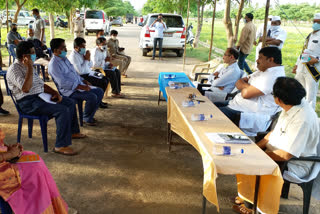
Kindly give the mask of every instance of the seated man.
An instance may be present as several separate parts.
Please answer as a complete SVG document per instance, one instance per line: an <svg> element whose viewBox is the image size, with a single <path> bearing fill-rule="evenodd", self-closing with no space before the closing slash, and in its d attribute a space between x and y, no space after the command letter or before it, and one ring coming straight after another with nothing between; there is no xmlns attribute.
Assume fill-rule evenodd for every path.
<svg viewBox="0 0 320 214"><path fill-rule="evenodd" d="M280 109L275 103L271 93L273 84L278 77L285 76L284 66L281 66L282 58L281 51L275 47L267 47L260 50L259 57L257 61L257 65L259 70L247 77L241 79L236 82L236 86L240 93L235 96L233 100L224 102L219 102L215 103L216 106L248 135L254 136L258 132L265 131L271 123L271 116L277 113ZM242 122L240 124L240 114Z"/></svg>
<svg viewBox="0 0 320 214"><path fill-rule="evenodd" d="M218 96L221 94L226 95L227 93L231 93L234 88L235 88L235 84L241 77L243 73L240 69L237 63L238 55L239 57L239 52L233 48L228 48L225 52L225 53L223 57L223 62L227 64L226 68L223 63L216 69L214 73L210 74L207 84L211 85L208 91L205 91L205 96L206 96L213 102L221 101L221 98L220 100L218 99L222 96ZM220 93L223 92L225 93Z"/></svg>
<svg viewBox="0 0 320 214"><path fill-rule="evenodd" d="M124 50L124 48L120 48L119 46L119 42L117 39L118 32L116 30L112 30L110 34L111 36L107 43L108 48L111 59L111 63L117 66L121 66L120 67L121 74L125 77L127 77L126 73L131 61L131 57L126 55L122 53Z"/></svg>
<svg viewBox="0 0 320 214"><path fill-rule="evenodd" d="M93 118L100 104L103 97L103 89L99 88L92 87L90 83L82 78L76 71L73 66L70 62L66 57L67 53L67 49L65 44L65 40L58 38L51 40L50 44L53 56L49 64L49 73L56 84L59 91L63 96L69 97L76 100L84 100L86 101L84 113L83 117L84 123L90 126L96 126L96 120Z"/></svg>
<svg viewBox="0 0 320 214"><path fill-rule="evenodd" d="M11 29L7 35L7 40L8 48L10 55L11 55L16 58L16 54L14 50L18 44L22 41L23 41L23 39L19 33L17 31L17 25L16 23L12 23L11 25Z"/></svg>
<svg viewBox="0 0 320 214"><path fill-rule="evenodd" d="M112 97L117 98L123 98L124 96L121 92L121 75L119 70L114 67L113 66L108 60L109 59L107 53L106 39L103 37L101 37L96 40L96 47L93 51L92 58L93 63L93 67L97 69L103 69L107 77L110 81L112 89Z"/></svg>
<svg viewBox="0 0 320 214"><path fill-rule="evenodd" d="M107 88L108 84L108 79L101 74L91 70L92 64L90 60L90 52L87 50L86 52L86 42L83 38L77 37L74 41L74 49L71 53L68 58L72 64L75 69L82 78L86 80L94 86L96 86L100 88L105 92ZM108 107L107 103L101 102L100 104L100 108L108 108Z"/></svg>
<svg viewBox="0 0 320 214"><path fill-rule="evenodd" d="M280 164L291 159L293 157L300 157L317 156L317 148L319 141L319 128L318 117L314 110L304 98L306 96L306 92L302 85L295 79L286 77L279 77L276 81L273 87L273 95L276 104L280 106L283 110L280 115L277 123L273 131L270 132L260 141L256 144L262 149L265 150L266 154L272 158L276 162ZM314 162L308 161L295 161L293 160L288 162L287 167L288 167L288 171L294 174L300 178L303 178L311 173ZM241 209L250 211L242 205ZM239 206L234 205L234 208L239 208L236 210L240 210Z"/></svg>
<svg viewBox="0 0 320 214"><path fill-rule="evenodd" d="M59 96L59 93L47 85L42 81L34 70L33 64L36 57L34 47L32 43L28 41L23 41L18 44L17 49L17 61L9 67L6 78L7 78L9 88L16 100L18 106L23 113L33 115L46 115L50 118L54 117L56 120L56 142L54 152L60 153L66 155L74 155L77 153L70 147L71 143L71 138L82 138L86 136L80 133L74 101L68 98ZM57 104L52 104L48 103L38 96L42 93L47 93L51 95L51 100L57 102Z"/></svg>

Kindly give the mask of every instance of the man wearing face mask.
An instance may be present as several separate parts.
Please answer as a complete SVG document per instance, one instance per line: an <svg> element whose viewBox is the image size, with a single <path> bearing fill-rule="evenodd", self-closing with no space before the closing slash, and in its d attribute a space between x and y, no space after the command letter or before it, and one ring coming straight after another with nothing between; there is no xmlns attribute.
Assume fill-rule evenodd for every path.
<svg viewBox="0 0 320 214"><path fill-rule="evenodd" d="M252 72L245 60L250 53L252 49L256 34L256 28L254 24L252 23L253 17L254 19L253 14L249 13L247 13L244 19L245 25L242 30L240 36L239 41L236 48L240 51L238 62L239 67L241 70L245 69L248 74L251 74Z"/></svg>
<svg viewBox="0 0 320 214"><path fill-rule="evenodd" d="M11 29L9 33L7 35L7 41L8 45L15 45L15 48L22 40L23 42L23 39L19 33L17 31L17 25L16 23L12 23L11 25Z"/></svg>
<svg viewBox="0 0 320 214"><path fill-rule="evenodd" d="M103 97L103 90L100 88L92 87L90 83L82 78L77 72L74 67L67 58L67 50L65 40L60 38L56 38L51 40L50 44L53 56L49 64L49 72L59 91L63 96L69 97L75 100L84 100L86 101L83 118L85 124L91 126L96 126L98 121L94 118L95 114L99 107Z"/></svg>
<svg viewBox="0 0 320 214"><path fill-rule="evenodd" d="M313 31L307 36L301 55L299 56L295 66L292 73L296 73L295 78L303 85L306 90L306 99L311 105L315 110L318 88L319 84L320 64L320 13L316 13L314 16L313 25L312 24Z"/></svg>
<svg viewBox="0 0 320 214"><path fill-rule="evenodd" d="M158 42L159 44L159 59L162 60L162 52L163 36L163 32L168 29L167 28L166 24L163 20L163 18L162 14L159 14L157 19L149 26L155 29L155 34L153 40L154 40L153 51L153 55L151 59L152 60L156 59L155 58L155 55Z"/></svg>
<svg viewBox="0 0 320 214"><path fill-rule="evenodd" d="M281 28L281 18L278 16L273 16L271 23L271 26L268 32L266 40L266 45L272 47L277 47L281 50L283 46L287 36L287 34L285 30Z"/></svg>
<svg viewBox="0 0 320 214"><path fill-rule="evenodd" d="M108 56L107 46L106 44L107 42L105 38L101 37L96 39L96 47L93 51L91 58L93 62L93 68L96 69L103 69L107 78L109 79L111 84L112 90L112 97L117 98L123 98L124 96L121 92L121 74L119 70L110 63L110 59Z"/></svg>
<svg viewBox="0 0 320 214"><path fill-rule="evenodd" d="M45 22L40 16L39 10L35 8L35 9L32 10L33 17L35 18L35 22L34 20L33 25L34 34L35 38L39 39L42 43L46 43L45 30Z"/></svg>
<svg viewBox="0 0 320 214"><path fill-rule="evenodd" d="M54 117L56 120L56 140L54 152L66 155L73 155L77 154L71 147L71 138L82 138L87 137L80 133L74 100L60 96L60 94L49 86L43 83L43 82L34 69L33 64L36 58L36 56L33 44L29 41L23 41L17 45L17 61L9 67L6 78L10 89L17 102L17 104L23 113L33 115L46 115L50 118ZM51 95L51 101L57 102L55 104L50 104L38 96L42 93L46 93Z"/></svg>
<svg viewBox="0 0 320 214"><path fill-rule="evenodd" d="M80 15L80 10L76 10L75 18L73 19L74 31L74 38L75 38L79 37L84 38L84 32L85 24L84 20Z"/></svg>
<svg viewBox="0 0 320 214"><path fill-rule="evenodd" d="M105 92L107 88L108 83L108 79L100 73L94 72L96 71L91 70L92 65L93 65L91 61L90 60L90 51L86 50L86 42L83 38L77 37L74 41L74 49L71 53L68 58L75 69L81 77L90 83L94 86L96 86L100 88ZM100 108L106 108L108 107L107 103L102 102L101 101Z"/></svg>

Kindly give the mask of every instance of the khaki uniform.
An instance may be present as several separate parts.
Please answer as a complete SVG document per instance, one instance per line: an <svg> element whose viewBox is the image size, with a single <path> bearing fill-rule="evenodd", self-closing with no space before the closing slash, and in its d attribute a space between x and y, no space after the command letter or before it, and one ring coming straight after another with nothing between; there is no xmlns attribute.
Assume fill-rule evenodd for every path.
<svg viewBox="0 0 320 214"><path fill-rule="evenodd" d="M110 38L107 43L109 53L112 58L111 63L117 66L119 66L119 70L120 70L122 75L125 75L129 66L131 62L131 57L124 54L119 51L119 42L118 40L114 40Z"/></svg>
<svg viewBox="0 0 320 214"><path fill-rule="evenodd" d="M79 37L84 38L84 31L85 23L83 18L79 17L80 18L75 18L73 19L74 31L74 38L75 38Z"/></svg>

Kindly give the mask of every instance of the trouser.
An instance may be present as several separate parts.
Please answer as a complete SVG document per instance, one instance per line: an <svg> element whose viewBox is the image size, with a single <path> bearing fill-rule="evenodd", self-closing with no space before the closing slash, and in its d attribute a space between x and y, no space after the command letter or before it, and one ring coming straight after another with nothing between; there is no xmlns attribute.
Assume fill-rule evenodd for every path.
<svg viewBox="0 0 320 214"><path fill-rule="evenodd" d="M39 58L33 63L35 64L39 64L45 67L45 78L48 78L49 76L48 72L48 68L49 60L48 60L44 58Z"/></svg>
<svg viewBox="0 0 320 214"><path fill-rule="evenodd" d="M56 140L55 147L59 148L60 147L65 147L71 145L71 135L75 134L80 132L74 100L64 97L60 103L55 104L51 104L44 101L36 95L31 95L21 99L16 102L23 113L31 115L45 115L51 118L55 117L56 125Z"/></svg>
<svg viewBox="0 0 320 214"><path fill-rule="evenodd" d="M3 104L4 102L3 94L1 88L1 84L0 87L0 109Z"/></svg>
<svg viewBox="0 0 320 214"><path fill-rule="evenodd" d="M316 82L308 71L300 71L302 72L297 72L295 79L299 81L302 84L306 91L306 100L310 103L314 110L316 106L316 102L317 94L318 90L319 82ZM304 70L306 70L305 68Z"/></svg>
<svg viewBox="0 0 320 214"><path fill-rule="evenodd" d="M112 64L117 67L118 67L122 75L125 71L124 69L125 67L125 61L123 59L117 58L113 56L112 59L111 61L110 59L111 64Z"/></svg>
<svg viewBox="0 0 320 214"><path fill-rule="evenodd" d="M245 69L248 74L252 74L252 72L245 60L246 60L246 59L248 55L249 54L245 54L240 51L239 57L238 60L238 65L241 70L244 70Z"/></svg>
<svg viewBox="0 0 320 214"><path fill-rule="evenodd" d="M131 61L131 57L125 55L119 54L115 54L117 55L113 55L112 58L122 62L122 65L120 65L120 68L119 68L121 72L122 75L125 75L129 66L129 65ZM110 62L113 64L115 63Z"/></svg>
<svg viewBox="0 0 320 214"><path fill-rule="evenodd" d="M229 101L224 101L226 102L215 102L214 104L229 118L235 125L239 126L240 119L241 113L240 111L234 110L228 107L228 105Z"/></svg>
<svg viewBox="0 0 320 214"><path fill-rule="evenodd" d="M80 31L82 32L75 32L74 34L74 38L81 37L79 38L84 38L85 36L84 35L84 31Z"/></svg>
<svg viewBox="0 0 320 214"><path fill-rule="evenodd" d="M94 116L97 110L98 109L104 94L103 90L100 88L95 88L88 91L82 91L84 92L76 91L70 95L70 98L77 100L84 100L86 101L85 108L84 112L83 119L85 122L92 123L93 121Z"/></svg>
<svg viewBox="0 0 320 214"><path fill-rule="evenodd" d="M155 58L156 49L157 47L157 43L159 43L159 58L163 57L162 56L162 50L163 38L154 38L153 50L153 54L152 57Z"/></svg>
<svg viewBox="0 0 320 214"><path fill-rule="evenodd" d="M115 94L120 94L121 90L121 74L119 70L117 69L106 69L105 71L104 69L107 78L108 78L111 84L112 89L112 93Z"/></svg>
<svg viewBox="0 0 320 214"><path fill-rule="evenodd" d="M92 76L89 76L89 74L85 74L80 76L89 82L94 86L101 88L105 93L106 90L108 85L108 81L107 77L102 77L102 79L97 78Z"/></svg>
<svg viewBox="0 0 320 214"><path fill-rule="evenodd" d="M124 68L125 72L126 73L131 62L131 57L122 53L120 53L117 55L125 58L126 58L126 63Z"/></svg>

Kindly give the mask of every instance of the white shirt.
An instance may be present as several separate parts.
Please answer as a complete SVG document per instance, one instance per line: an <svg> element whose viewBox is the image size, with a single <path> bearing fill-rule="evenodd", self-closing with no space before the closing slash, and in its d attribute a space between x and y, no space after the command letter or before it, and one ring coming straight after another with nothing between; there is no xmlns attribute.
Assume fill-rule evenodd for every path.
<svg viewBox="0 0 320 214"><path fill-rule="evenodd" d="M242 74L237 62L234 63L226 67L222 64L218 66L214 73L217 72L219 72L218 78L216 79L212 72L208 78L208 84L211 84L212 89L213 88L220 87L224 87L224 89L222 91L229 93L234 89L235 85L236 82L241 78Z"/></svg>
<svg viewBox="0 0 320 214"><path fill-rule="evenodd" d="M165 22L161 23L160 22L156 22L152 27L153 27L155 31L154 36L154 38L163 38L163 33L167 28L167 27Z"/></svg>
<svg viewBox="0 0 320 214"><path fill-rule="evenodd" d="M286 31L280 27L280 29L273 31L271 31L270 37L275 39L277 40L281 40L281 42L279 46L273 45L269 45L269 47L277 47L281 50L283 46L286 39L287 35Z"/></svg>
<svg viewBox="0 0 320 214"><path fill-rule="evenodd" d="M84 59L84 56L79 54L77 51L73 50L69 56L68 58L71 63L72 64L79 75L89 74L93 72L91 70L92 64L92 62Z"/></svg>
<svg viewBox="0 0 320 214"><path fill-rule="evenodd" d="M237 94L234 99L230 101L228 107L235 110L243 112L253 113L257 112L260 114L264 114L271 115L275 114L278 110L278 105L276 105L272 94L273 86L277 78L285 75L284 66L278 66L276 67L272 67L263 72L261 71L257 71L252 74L248 76L249 80L248 83L256 88L261 91L264 95L248 99L242 97L241 93Z"/></svg>
<svg viewBox="0 0 320 214"><path fill-rule="evenodd" d="M101 51L101 49L97 46L96 48L92 49L91 60L93 62L93 66L91 67L98 68L103 68L111 63L109 62L105 62L105 58L107 57L107 51Z"/></svg>
<svg viewBox="0 0 320 214"><path fill-rule="evenodd" d="M41 30L44 29L45 29L45 21L40 17L41 18L37 18L33 23L34 37L38 39L39 40L41 40ZM45 34L43 37L43 41L45 44L46 39Z"/></svg>
<svg viewBox="0 0 320 214"><path fill-rule="evenodd" d="M264 29L264 24L263 24L261 25L260 25L256 33L256 40L260 38L261 37L263 37ZM269 31L270 27L271 27L270 22L268 22L267 27L267 33Z"/></svg>
<svg viewBox="0 0 320 214"><path fill-rule="evenodd" d="M293 106L288 112L282 111L275 128L270 135L268 144L266 145L267 149L271 151L278 150L282 150L287 152L296 157L300 157L317 156L317 147L319 140L319 127L318 118L315 112L311 106L303 99L301 105ZM313 162L303 161L290 161L288 164L288 169L299 177L301 178L309 173L312 167Z"/></svg>

